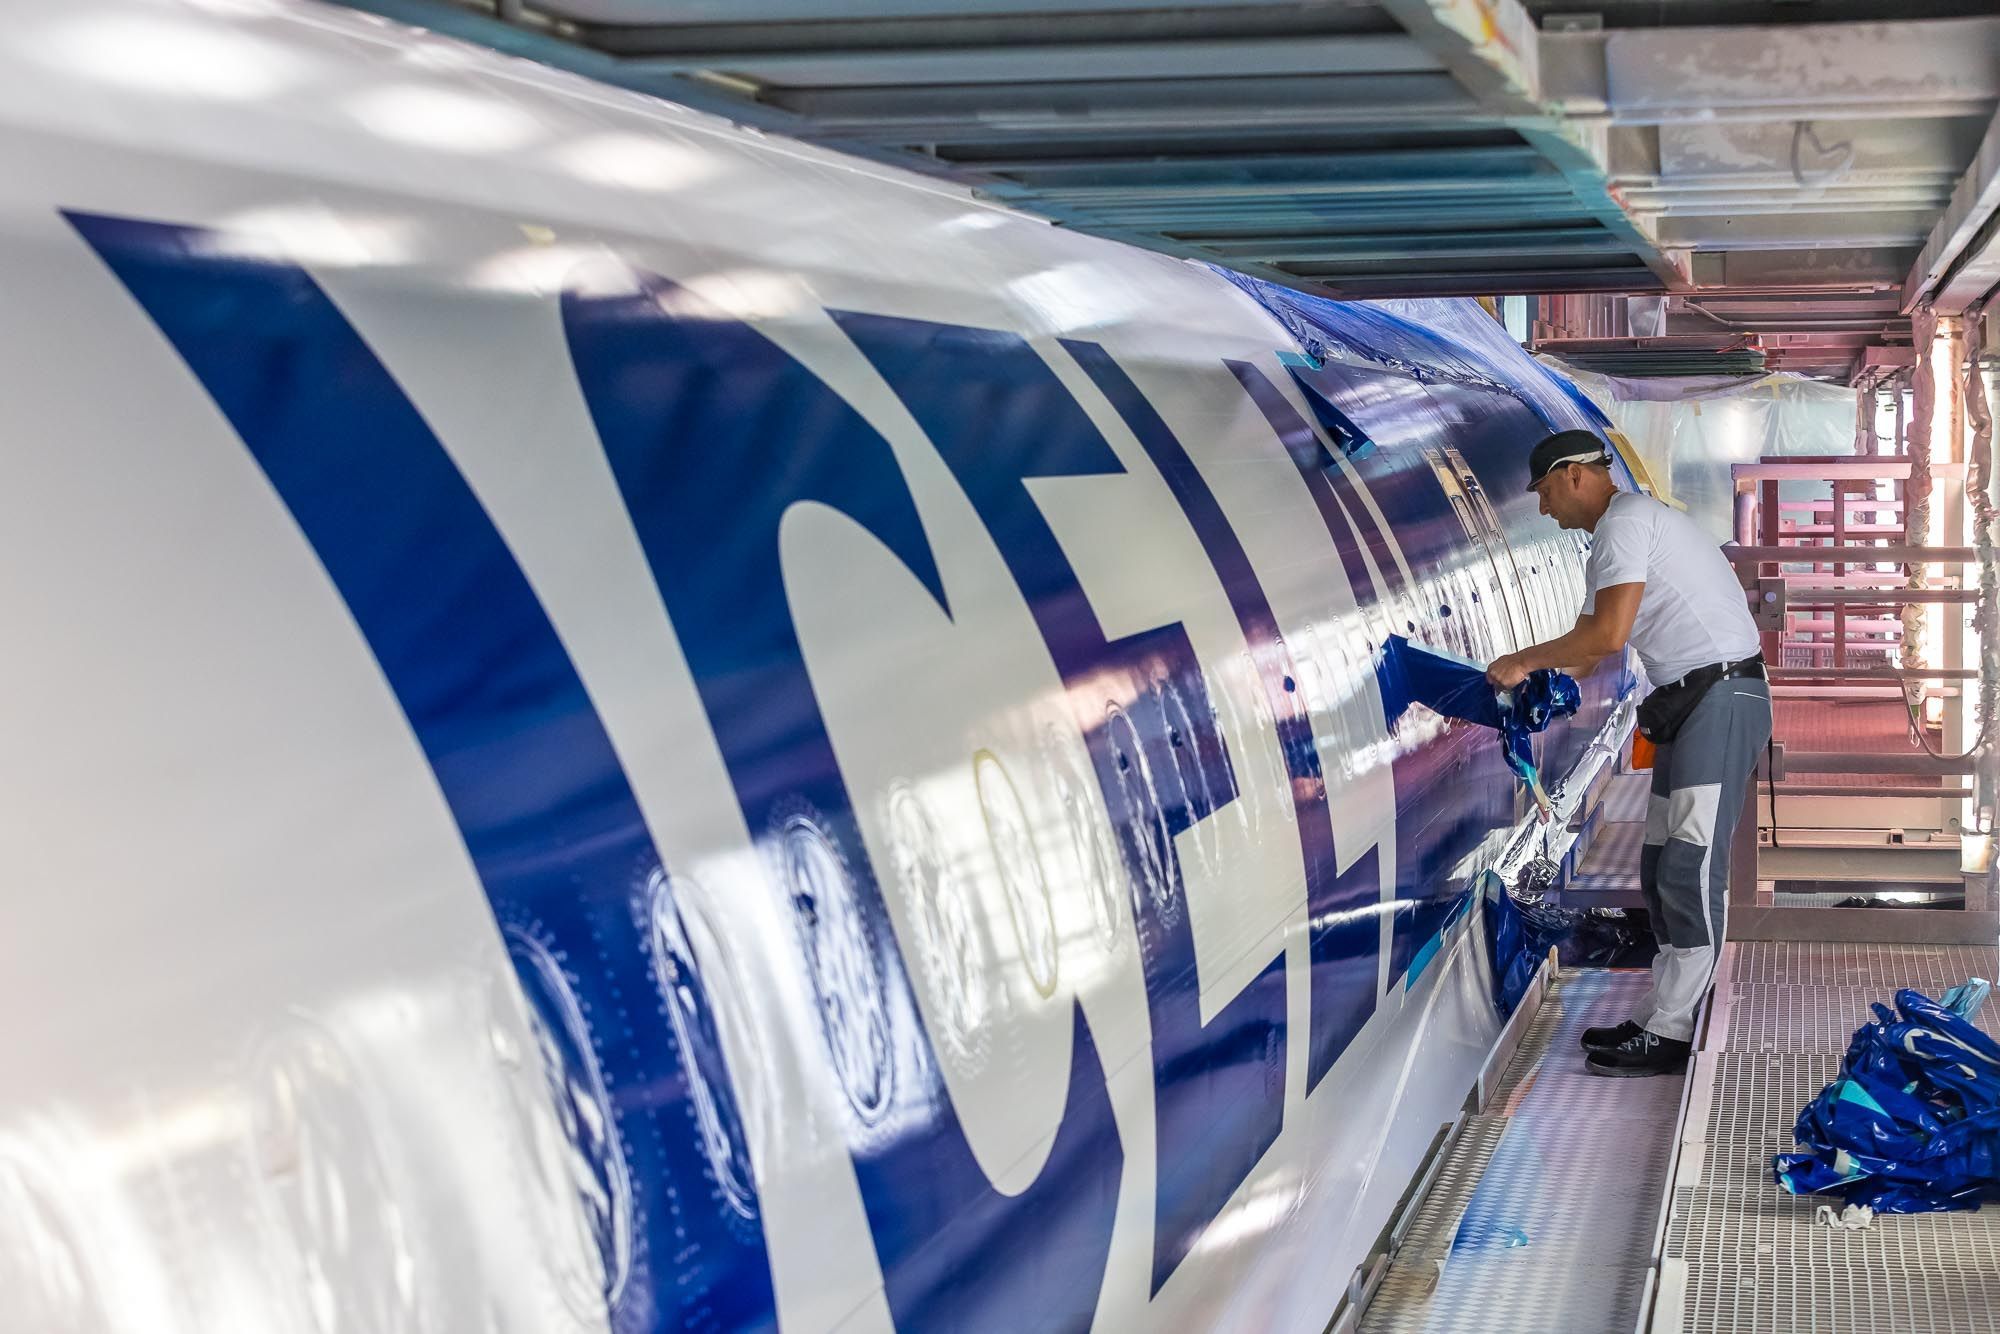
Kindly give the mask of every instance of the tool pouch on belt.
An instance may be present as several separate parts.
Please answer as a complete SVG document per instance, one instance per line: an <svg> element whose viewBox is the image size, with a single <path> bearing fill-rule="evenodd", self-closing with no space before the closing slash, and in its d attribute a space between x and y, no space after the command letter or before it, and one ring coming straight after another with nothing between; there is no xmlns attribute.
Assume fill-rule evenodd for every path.
<svg viewBox="0 0 2000 1334"><path fill-rule="evenodd" d="M1639 706L1636 717L1637 730L1655 746L1671 742L1710 688L1722 680L1734 677L1765 675L1761 654L1737 662L1711 665L1695 669L1673 684L1653 690Z"/></svg>

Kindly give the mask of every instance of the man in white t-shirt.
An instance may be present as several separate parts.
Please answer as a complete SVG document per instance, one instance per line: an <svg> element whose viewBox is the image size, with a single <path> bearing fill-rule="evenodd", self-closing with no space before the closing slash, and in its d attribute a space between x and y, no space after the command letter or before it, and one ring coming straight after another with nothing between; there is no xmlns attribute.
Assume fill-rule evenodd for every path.
<svg viewBox="0 0 2000 1334"><path fill-rule="evenodd" d="M1603 657L1633 647L1663 705L1671 700L1690 707L1670 740L1657 742L1640 876L1658 946L1650 991L1625 1023L1583 1033L1591 1073L1647 1076L1683 1069L1689 1054L1696 1009L1708 987L1724 936L1730 846L1756 759L1770 738L1772 714L1757 630L1736 576L1714 542L1687 516L1649 497L1617 489L1605 443L1589 431L1573 430L1546 437L1530 453L1529 482L1547 517L1592 534L1582 611L1570 632L1493 661L1487 674L1496 687L1511 687L1539 668L1557 668L1583 676Z"/></svg>

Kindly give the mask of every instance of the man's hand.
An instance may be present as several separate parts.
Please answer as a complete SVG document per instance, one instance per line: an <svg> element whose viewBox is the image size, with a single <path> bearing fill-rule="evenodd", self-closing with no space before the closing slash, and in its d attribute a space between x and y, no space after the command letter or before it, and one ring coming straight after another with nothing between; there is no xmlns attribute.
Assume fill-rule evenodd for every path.
<svg viewBox="0 0 2000 1334"><path fill-rule="evenodd" d="M1510 689L1520 684L1531 672L1530 662L1582 675L1587 674L1588 667L1600 659L1625 648L1645 586L1643 582L1627 582L1597 591L1595 612L1580 614L1574 627L1560 637L1496 659L1487 667L1487 679L1498 689Z"/></svg>

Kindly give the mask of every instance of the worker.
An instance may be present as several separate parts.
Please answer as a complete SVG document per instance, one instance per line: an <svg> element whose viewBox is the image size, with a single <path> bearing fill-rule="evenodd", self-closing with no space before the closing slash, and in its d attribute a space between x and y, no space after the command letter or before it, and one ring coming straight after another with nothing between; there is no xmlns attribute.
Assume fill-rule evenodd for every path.
<svg viewBox="0 0 2000 1334"><path fill-rule="evenodd" d="M1496 659L1486 672L1495 687L1511 689L1537 668L1556 668L1583 677L1603 658L1632 645L1654 690L1640 707L1640 729L1657 745L1639 870L1641 886L1657 942L1649 990L1626 1021L1581 1035L1591 1074L1641 1077L1680 1071L1689 1057L1697 1007L1708 989L1725 934L1730 847L1757 756L1771 737L1772 707L1757 632L1743 589L1715 543L1690 517L1654 499L1617 488L1605 442L1591 432L1571 429L1546 437L1529 454L1529 484L1545 517L1592 535L1581 614L1568 633Z"/></svg>

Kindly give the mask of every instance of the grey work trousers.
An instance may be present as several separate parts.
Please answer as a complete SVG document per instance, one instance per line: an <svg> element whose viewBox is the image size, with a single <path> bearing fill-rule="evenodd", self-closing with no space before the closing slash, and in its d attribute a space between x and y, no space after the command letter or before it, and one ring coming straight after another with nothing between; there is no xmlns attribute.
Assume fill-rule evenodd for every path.
<svg viewBox="0 0 2000 1334"><path fill-rule="evenodd" d="M1758 756L1770 739L1773 717L1769 687L1761 678L1723 679L1708 690L1671 742L1657 746L1640 867L1641 886L1658 943L1649 991L1632 1014L1633 1021L1659 1036L1684 1041L1692 1039L1696 1009L1709 986L1725 934L1731 844ZM1742 836L1755 838L1754 827Z"/></svg>

